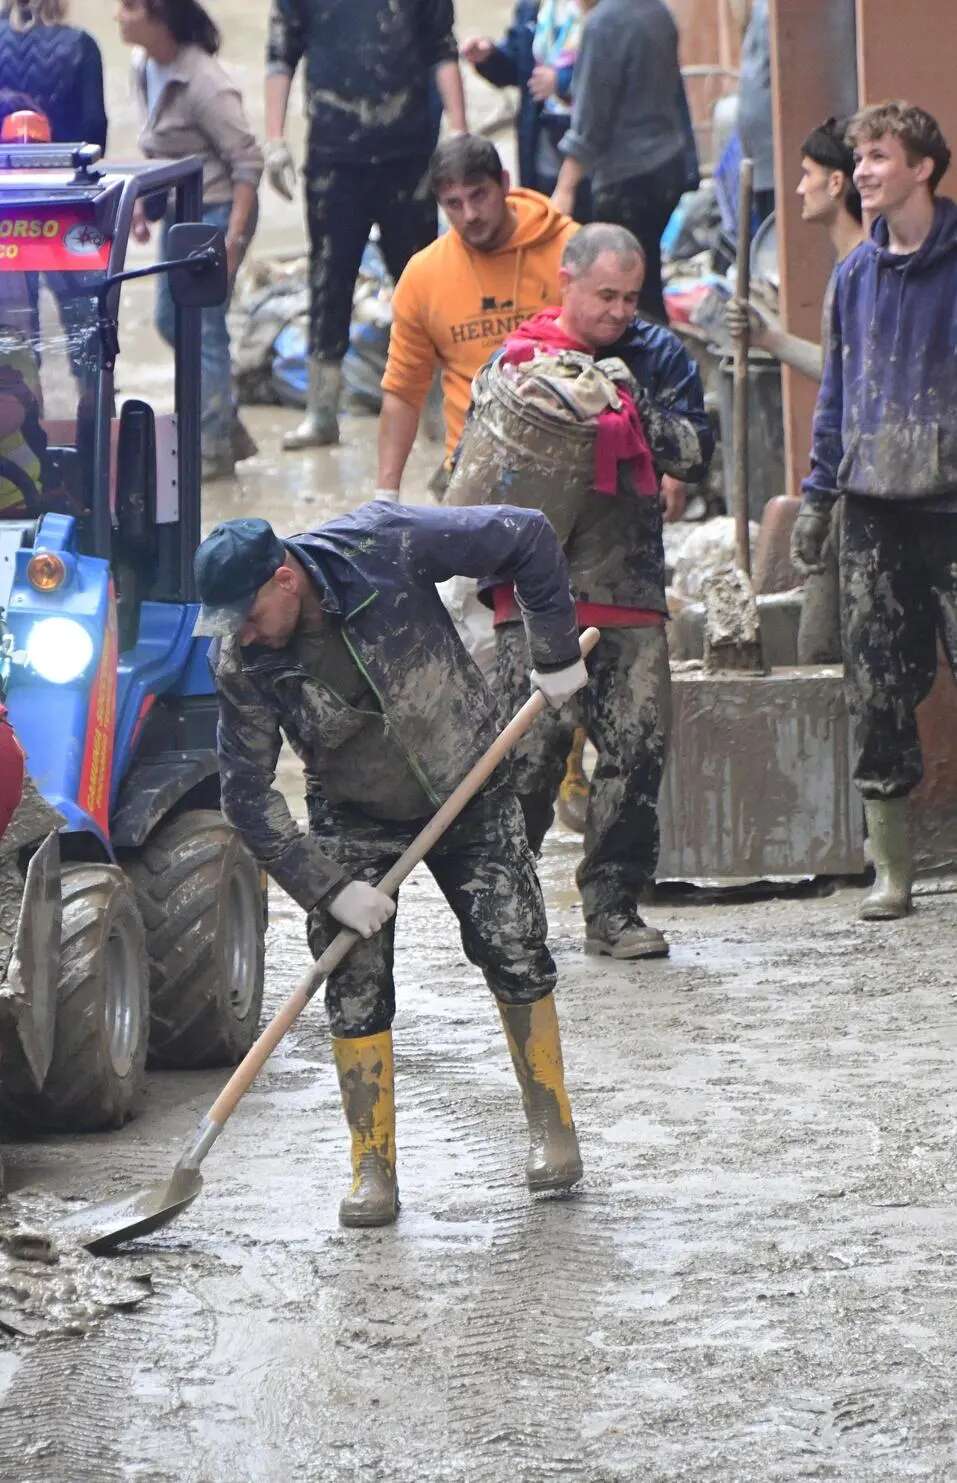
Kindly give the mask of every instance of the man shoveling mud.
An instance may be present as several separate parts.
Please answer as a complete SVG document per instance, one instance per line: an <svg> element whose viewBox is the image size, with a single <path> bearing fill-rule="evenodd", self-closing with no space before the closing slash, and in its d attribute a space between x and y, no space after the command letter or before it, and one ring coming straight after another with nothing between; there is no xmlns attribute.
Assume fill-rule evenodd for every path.
<svg viewBox="0 0 957 1483"><path fill-rule="evenodd" d="M674 334L635 316L645 267L638 240L623 227L597 223L583 227L564 249L561 274L562 305L527 320L506 343L501 365L528 365L559 386L551 414L555 429L543 434L538 404L526 388L514 416L498 445L504 450L499 487L541 505L562 535L581 627L594 623L603 633L588 663L589 683L578 700L548 715L516 748L512 778L523 807L530 845L537 851L552 820L555 792L576 723L584 726L598 753L585 820L584 855L577 874L586 924L586 951L622 959L664 956L669 946L660 930L643 922L637 908L642 891L654 882L659 844L657 805L670 725L670 674L664 626L666 617L660 479L664 471L689 481L702 477L710 455L711 439L698 372ZM482 407L478 379L472 429L467 429L448 495L455 502L499 497L482 444L497 415L492 394ZM518 608L507 584L493 584L500 689L510 708L528 689L528 667ZM573 468L561 453L549 464L560 428L585 422L583 397L608 396L624 410L602 411L584 468ZM609 377L595 373L617 364L621 397ZM511 456L509 446L532 452L527 467ZM570 417L562 410L571 396L581 403Z"/></svg>
<svg viewBox="0 0 957 1483"><path fill-rule="evenodd" d="M863 794L869 841L878 880L860 910L864 920L903 917L910 909L914 867L908 835L908 796L923 774L915 712L936 677L938 636L954 669L957 664L957 205L934 194L950 163L950 151L931 115L906 103L894 102L865 109L852 120L848 134L857 158L854 178L865 213L876 216L869 239L838 270L824 375L815 415L811 473L804 485L804 502L793 533L792 560L806 572L821 572L834 501L841 497L840 581L846 689L856 732L855 779Z"/></svg>
<svg viewBox="0 0 957 1483"><path fill-rule="evenodd" d="M553 707L565 703L586 681L566 567L556 535L540 513L501 507L465 511L431 510L376 501L318 529L280 542L265 520L231 520L217 527L196 552L197 583L204 604L198 630L221 636L211 653L220 707L218 739L223 811L263 867L307 911L310 948L318 958L341 924L364 938L326 982L326 999L345 1114L352 1134L353 1187L339 1209L343 1226L390 1224L398 1209L392 1048L394 901L374 886L489 745L497 730L496 702L454 632L434 585L454 575L496 574L517 587L534 665L532 680ZM546 946L546 915L518 804L508 785L494 775L427 856L428 865L460 923L465 954L481 968L498 1002L531 1130L528 1184L531 1190L567 1189L581 1177L581 1162L563 1078L561 1048L553 995L557 972ZM305 767L309 830L302 834L273 783L283 732Z"/></svg>

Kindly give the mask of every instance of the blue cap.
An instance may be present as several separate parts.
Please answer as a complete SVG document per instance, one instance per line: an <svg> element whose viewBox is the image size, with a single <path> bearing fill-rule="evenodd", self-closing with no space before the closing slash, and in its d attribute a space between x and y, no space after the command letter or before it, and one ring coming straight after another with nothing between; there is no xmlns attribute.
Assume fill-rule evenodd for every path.
<svg viewBox="0 0 957 1483"><path fill-rule="evenodd" d="M226 636L239 632L260 588L266 584L286 559L286 550L268 522L257 517L227 520L216 526L194 553L194 572L202 606L194 631L196 635Z"/></svg>

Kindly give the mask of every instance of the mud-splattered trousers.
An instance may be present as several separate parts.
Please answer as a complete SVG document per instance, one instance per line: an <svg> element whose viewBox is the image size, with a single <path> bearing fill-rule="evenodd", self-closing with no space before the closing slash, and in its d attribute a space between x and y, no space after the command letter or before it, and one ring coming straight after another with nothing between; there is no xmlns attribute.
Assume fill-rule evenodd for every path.
<svg viewBox="0 0 957 1483"><path fill-rule="evenodd" d="M843 497L840 558L842 623L846 691L855 727L856 762L854 776L865 798L894 798L908 795L922 778L923 766L915 714L917 706L930 690L937 671L937 638L941 640L952 670L957 669L957 512L922 511L918 504L847 495Z"/></svg>
<svg viewBox="0 0 957 1483"><path fill-rule="evenodd" d="M434 241L437 230L436 205L426 185L427 154L375 164L330 163L309 159L306 174L306 206L310 245L310 352L325 361L340 362L347 352L355 284L372 224L379 226L381 249L393 281L397 281L412 255Z"/></svg>
<svg viewBox="0 0 957 1483"><path fill-rule="evenodd" d="M554 991L558 974L546 944L547 920L541 890L526 837L521 809L511 789L503 782L493 782L476 797L428 855L425 862L459 922L465 955L481 969L495 998L506 1004L530 1004ZM325 994L331 1032L337 1038L368 1036L389 1028L396 1008L393 969L395 918L371 939L358 942L342 965L327 979ZM341 864L350 878L376 884L411 841L425 820L405 822L374 820L357 808L311 799L310 828L324 852ZM310 948L317 958L341 928L320 906L309 914L307 925Z"/></svg>
<svg viewBox="0 0 957 1483"><path fill-rule="evenodd" d="M512 755L511 781L522 805L530 847L537 853L554 815L554 801L576 726L583 725L598 754L586 815L583 858L576 874L586 922L601 914L633 911L643 888L654 881L659 850L658 799L671 725L671 690L666 638L662 626L606 629L587 661L589 681L585 690L559 711L548 709ZM508 623L497 628L498 689L504 705L515 710L529 693L529 660L522 625Z"/></svg>

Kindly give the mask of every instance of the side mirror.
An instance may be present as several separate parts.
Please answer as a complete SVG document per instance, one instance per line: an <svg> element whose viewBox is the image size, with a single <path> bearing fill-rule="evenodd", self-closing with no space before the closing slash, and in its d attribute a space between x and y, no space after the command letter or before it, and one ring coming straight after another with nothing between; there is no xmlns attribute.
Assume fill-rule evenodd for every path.
<svg viewBox="0 0 957 1483"><path fill-rule="evenodd" d="M191 260L169 269L169 289L174 302L181 307L211 307L225 302L228 291L228 277L224 234L220 229L201 223L179 223L170 227L167 236L167 252L171 260Z"/></svg>

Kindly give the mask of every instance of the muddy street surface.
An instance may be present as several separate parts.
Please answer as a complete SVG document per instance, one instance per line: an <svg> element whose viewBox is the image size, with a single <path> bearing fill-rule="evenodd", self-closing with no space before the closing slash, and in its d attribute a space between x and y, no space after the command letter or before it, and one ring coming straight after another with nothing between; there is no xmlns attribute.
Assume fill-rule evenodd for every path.
<svg viewBox="0 0 957 1483"><path fill-rule="evenodd" d="M302 1480L629 1480L952 1479L957 1473L953 1419L957 1285L953 953L957 898L924 898L911 921L868 929L852 920L857 891L812 899L657 909L674 942L671 960L638 968L584 959L571 877L577 841L554 833L542 862L560 982L568 1075L587 1171L577 1195L531 1200L523 1188L524 1124L497 1015L478 974L464 961L451 917L422 869L404 888L398 928L397 1088L402 1215L393 1230L342 1232L335 1216L346 1182L346 1142L322 1009L317 1006L288 1037L205 1164L206 1190L178 1223L106 1264L153 1283L145 1302L104 1316L84 1338L0 1339L0 1477L23 1483L203 1483ZM94 1200L164 1176L224 1078L208 1073L153 1073L143 1114L120 1133L9 1148L10 1181ZM269 938L269 1002L274 1008L306 964L301 915L285 898L274 899ZM13 1207L31 1211L31 1196L14 1192Z"/></svg>
<svg viewBox="0 0 957 1483"><path fill-rule="evenodd" d="M402 889L397 936L396 1070L401 1218L386 1231L341 1231L336 1210L347 1185L347 1140L321 1003L314 1004L276 1053L204 1165L205 1191L176 1224L107 1260L94 1288L83 1260L5 1262L0 1220L0 1483L425 1483L783 1483L805 1478L864 1483L957 1479L957 1107L954 1096L956 895L922 896L911 920L866 926L854 920L861 892L649 907L674 944L670 960L631 966L585 958L574 872L580 841L554 831L542 859L570 1091L587 1172L573 1196L531 1199L524 1188L525 1124L498 1015L479 974L464 959L453 918L423 868ZM228 1072L155 1073L139 1116L119 1133L5 1145L10 1204L4 1220L44 1234L61 1214L166 1177ZM346 416L340 449L290 457L276 451L296 413L259 407L246 416L261 449L236 478L207 489L203 524L241 513L265 514L282 532L301 530L373 493L375 420ZM134 288L125 311L122 391L164 401L170 369L150 327L152 290ZM308 964L302 914L274 891L267 945L267 1013L273 1012ZM262 7L213 3L260 120ZM123 54L107 12L92 25L105 45L114 125L131 154L133 129ZM260 245L265 252L301 247L300 214L269 196ZM41 1314L44 1271L61 1306L29 1332L9 1332L25 1304ZM474 1L461 28L498 31L510 6ZM440 450L423 440L407 477L407 498L423 490ZM287 760L281 781L301 811L301 782ZM472 89L478 107L491 110L495 95Z"/></svg>

